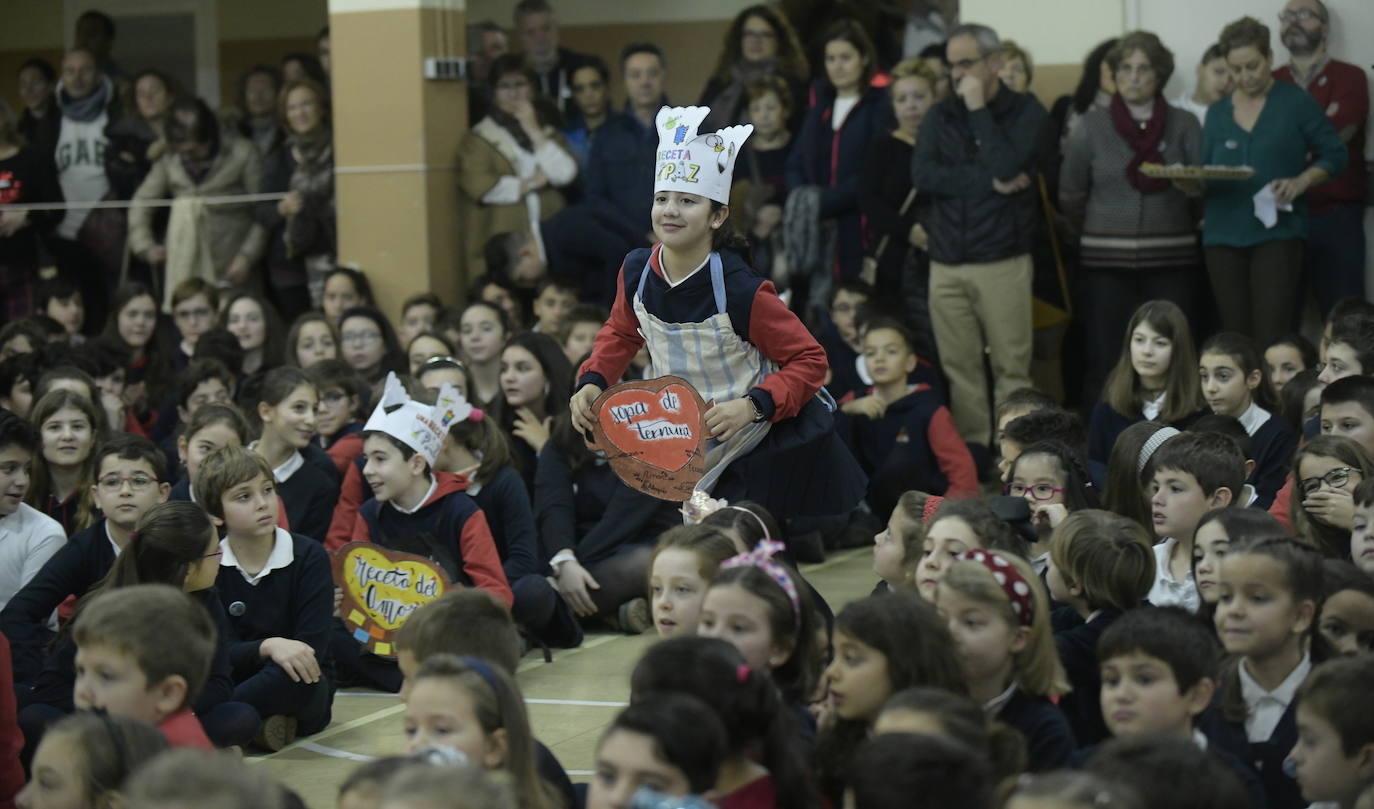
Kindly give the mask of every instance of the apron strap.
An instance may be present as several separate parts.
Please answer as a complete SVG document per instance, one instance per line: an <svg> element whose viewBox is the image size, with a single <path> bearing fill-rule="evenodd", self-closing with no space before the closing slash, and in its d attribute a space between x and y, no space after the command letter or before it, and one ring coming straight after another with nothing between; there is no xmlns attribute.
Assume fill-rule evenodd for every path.
<svg viewBox="0 0 1374 809"><path fill-rule="evenodd" d="M713 251L709 257L709 269L713 293L717 308L717 314L725 314L727 310L727 300L723 277L723 266L718 252ZM642 301L644 288L648 277L654 271L651 265L652 251L649 260L647 258L637 286L636 298Z"/></svg>

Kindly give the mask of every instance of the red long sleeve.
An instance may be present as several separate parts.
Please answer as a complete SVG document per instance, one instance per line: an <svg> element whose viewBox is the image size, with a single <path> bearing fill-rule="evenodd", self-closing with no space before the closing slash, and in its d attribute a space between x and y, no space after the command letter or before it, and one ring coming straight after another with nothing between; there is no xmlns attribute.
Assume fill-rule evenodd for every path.
<svg viewBox="0 0 1374 809"><path fill-rule="evenodd" d="M796 416L807 402L817 393L824 382L829 363L824 350L793 312L779 298L771 281L764 281L755 294L749 320L749 341L759 348L764 356L778 364L779 370L765 379L758 387L770 395L775 408L771 420L776 421Z"/></svg>
<svg viewBox="0 0 1374 809"><path fill-rule="evenodd" d="M509 609L513 604L513 594L504 573L485 514L479 509L465 520L460 537L460 548L465 572L477 588L485 590L503 601Z"/></svg>
<svg viewBox="0 0 1374 809"><path fill-rule="evenodd" d="M0 633L0 809L13 809L17 795L25 785L25 776L19 761L25 739L17 723L17 707L12 678L12 664L9 644L4 635Z"/></svg>
<svg viewBox="0 0 1374 809"><path fill-rule="evenodd" d="M941 470L948 482L947 497L978 496L980 492L975 462L967 446L956 429L951 413L946 407L940 406L933 414L927 426L927 442L934 454Z"/></svg>
<svg viewBox="0 0 1374 809"><path fill-rule="evenodd" d="M339 496L325 540L325 549L331 552L337 552L339 548L351 541L356 533L355 522L359 517L358 512L363 502L367 499L366 484L356 464L350 463L345 473Z"/></svg>
<svg viewBox="0 0 1374 809"><path fill-rule="evenodd" d="M617 383L645 341L639 332L640 324L632 303L625 293L624 265L617 276L616 288L617 293L609 318L596 335L591 355L579 370L579 377L588 373L598 373L609 386Z"/></svg>
<svg viewBox="0 0 1374 809"><path fill-rule="evenodd" d="M1292 531L1291 504L1294 487L1294 475L1290 473L1284 485L1277 493L1268 511L1270 515L1276 518L1288 531Z"/></svg>

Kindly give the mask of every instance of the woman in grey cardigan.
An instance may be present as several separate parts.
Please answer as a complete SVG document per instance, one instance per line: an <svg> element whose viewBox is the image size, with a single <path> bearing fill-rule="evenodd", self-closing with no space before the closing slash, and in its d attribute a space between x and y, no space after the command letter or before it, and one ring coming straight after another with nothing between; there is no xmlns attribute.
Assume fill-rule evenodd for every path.
<svg viewBox="0 0 1374 809"><path fill-rule="evenodd" d="M1202 279L1196 212L1188 196L1168 181L1145 177L1139 170L1141 163L1200 164L1201 128L1194 114L1169 106L1162 93L1174 68L1173 56L1153 33L1137 31L1122 37L1106 58L1118 88L1109 106L1089 109L1066 143L1059 188L1061 207L1080 232L1081 269L1077 305L1085 320L1087 361L1084 401L1094 401L1121 348L1122 325L1145 300L1164 299L1176 303L1194 324Z"/></svg>

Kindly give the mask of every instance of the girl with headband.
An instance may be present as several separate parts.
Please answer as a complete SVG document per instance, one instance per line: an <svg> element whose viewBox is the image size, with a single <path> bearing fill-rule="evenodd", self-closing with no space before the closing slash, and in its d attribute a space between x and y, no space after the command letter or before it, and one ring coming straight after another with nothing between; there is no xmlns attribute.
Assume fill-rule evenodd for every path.
<svg viewBox="0 0 1374 809"><path fill-rule="evenodd" d="M1069 691L1067 678L1057 653L1050 618L1047 595L1039 577L1028 563L1014 555L985 550L969 550L952 564L937 587L936 604L948 623L971 696L992 716L1020 731L1026 739L1029 769L1035 773L1064 767L1076 745L1068 720L1051 699Z"/></svg>
<svg viewBox="0 0 1374 809"><path fill-rule="evenodd" d="M795 721L767 672L749 665L736 649L719 639L686 636L665 640L651 647L637 664L631 678L631 704L638 703L650 694L677 693L693 696L711 707L723 722L726 737L725 752L710 800L721 809L820 809L820 800L797 743Z"/></svg>
<svg viewBox="0 0 1374 809"><path fill-rule="evenodd" d="M538 776L535 743L522 696L513 678L499 667L476 658L439 654L426 659L417 673L405 705L404 730L407 754L433 747L447 748L463 754L470 765L486 770L505 770L511 778L519 809L562 809L562 800L556 788Z"/></svg>
<svg viewBox="0 0 1374 809"><path fill-rule="evenodd" d="M762 503L778 517L845 514L862 499L866 485L863 473L833 431L833 400L821 390L828 367L825 352L762 274L748 265L748 244L729 226L731 183L736 157L753 130L752 125L732 126L711 134L697 130L710 111L707 107L663 107L655 118L658 136L651 215L656 245L631 252L620 269L611 317L597 335L590 358L581 367L570 410L574 427L588 435L596 418L592 405L601 392L621 378L639 349L646 346L651 362L650 378L671 375L685 379L712 405L703 416L709 434L701 490L732 501L751 499Z"/></svg>
<svg viewBox="0 0 1374 809"><path fill-rule="evenodd" d="M794 569L773 558L782 548L781 542L761 541L753 551L726 559L707 592L701 607L697 635L724 639L736 647L750 666L762 674L771 674L785 701L800 720L802 738L809 743L815 733L815 719L805 707L813 700L827 643L824 628Z"/></svg>

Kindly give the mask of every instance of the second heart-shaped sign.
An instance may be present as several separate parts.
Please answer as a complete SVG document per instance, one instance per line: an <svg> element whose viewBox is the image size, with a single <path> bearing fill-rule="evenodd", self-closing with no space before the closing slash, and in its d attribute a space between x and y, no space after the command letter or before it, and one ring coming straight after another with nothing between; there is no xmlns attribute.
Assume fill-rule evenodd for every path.
<svg viewBox="0 0 1374 809"><path fill-rule="evenodd" d="M686 500L704 473L705 444L707 435L703 417L708 407L694 388L682 378L668 376L655 379L629 382L609 388L594 402L597 418L594 428L596 445L606 453L614 471L627 485L661 499L676 501Z"/></svg>

